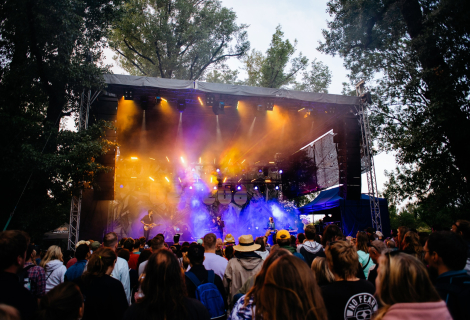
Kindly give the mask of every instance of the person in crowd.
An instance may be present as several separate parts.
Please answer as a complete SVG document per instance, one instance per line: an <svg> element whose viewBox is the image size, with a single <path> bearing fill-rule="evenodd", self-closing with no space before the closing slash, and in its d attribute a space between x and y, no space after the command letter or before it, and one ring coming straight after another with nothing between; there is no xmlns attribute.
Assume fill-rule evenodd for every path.
<svg viewBox="0 0 470 320"><path fill-rule="evenodd" d="M63 261L64 265L67 265L68 261L72 259L73 257L74 259L74 252L71 250L65 250L63 253Z"/></svg>
<svg viewBox="0 0 470 320"><path fill-rule="evenodd" d="M387 240L385 241L387 248L394 250L398 249L396 248L396 244L394 240L392 239Z"/></svg>
<svg viewBox="0 0 470 320"><path fill-rule="evenodd" d="M325 229L323 233L322 240L323 249L324 248L326 248L330 242L333 242L339 240L343 240L344 236L341 230L338 226L334 224L329 224Z"/></svg>
<svg viewBox="0 0 470 320"><path fill-rule="evenodd" d="M224 245L223 244L223 240L221 238L217 238L216 243L216 247L215 254L219 256L223 257L223 249Z"/></svg>
<svg viewBox="0 0 470 320"><path fill-rule="evenodd" d="M415 257L398 251L393 251L381 256L379 263L380 267L378 271L378 276L376 280L376 294L381 306L374 319L377 320L397 320L410 319L423 320L434 319L451 320L452 318L446 306L445 302L440 299L429 278L425 265Z"/></svg>
<svg viewBox="0 0 470 320"><path fill-rule="evenodd" d="M77 262L77 258L75 256L66 263L66 268L68 269ZM88 241L80 240L77 244L76 242L75 248L77 249L79 245L85 244L89 246L90 248L91 243Z"/></svg>
<svg viewBox="0 0 470 320"><path fill-rule="evenodd" d="M123 238L119 241L118 249L119 248L124 248L124 243L126 242L127 238L125 237Z"/></svg>
<svg viewBox="0 0 470 320"><path fill-rule="evenodd" d="M286 230L279 230L276 235L276 240L277 246L278 244L280 248L285 249L292 253L295 256L305 261L304 256L296 251L296 248L291 247L291 237L288 231Z"/></svg>
<svg viewBox="0 0 470 320"><path fill-rule="evenodd" d="M234 255L234 251L233 246L227 246L224 250L224 258L228 260L226 261L230 261L230 259L232 259Z"/></svg>
<svg viewBox="0 0 470 320"><path fill-rule="evenodd" d="M46 293L59 284L64 282L64 278L66 270L67 270L63 263L63 258L61 248L57 246L53 245L47 249L46 254L42 260L40 266L44 268L46 276Z"/></svg>
<svg viewBox="0 0 470 320"><path fill-rule="evenodd" d="M90 246L91 252L91 253L97 250L101 247L101 245L99 241L93 241Z"/></svg>
<svg viewBox="0 0 470 320"><path fill-rule="evenodd" d="M297 236L296 245L297 243L297 249L299 245L303 244L306 238L305 234L303 233L298 233Z"/></svg>
<svg viewBox="0 0 470 320"><path fill-rule="evenodd" d="M145 251L146 239L143 235L142 237L141 237L138 239L139 243L139 252L142 252L144 249Z"/></svg>
<svg viewBox="0 0 470 320"><path fill-rule="evenodd" d="M364 279L360 279L356 276L359 266L358 262L359 258L355 246L345 241L340 240L326 247L326 256L329 266L335 277L335 281L321 287L322 294L325 305L328 312L328 319L333 320L356 319L360 319L361 315L367 320L378 308L377 302L374 297L375 289L371 283ZM356 307L360 304L360 308Z"/></svg>
<svg viewBox="0 0 470 320"><path fill-rule="evenodd" d="M188 260L187 255L189 248L189 246L183 246L181 249L181 253L182 257L180 258L178 258L178 260L183 270L187 270L189 266L189 258Z"/></svg>
<svg viewBox="0 0 470 320"><path fill-rule="evenodd" d="M263 287L266 273L268 269L272 264L275 261L280 257L286 255L292 255L288 250L281 249L274 252L270 253L264 262L258 274L251 276L240 289L238 292L242 294L234 305L232 310L227 320L250 320L254 319L255 312L254 311L256 303L254 300L261 288Z"/></svg>
<svg viewBox="0 0 470 320"><path fill-rule="evenodd" d="M29 236L24 232L17 230L7 230L0 233L0 289L0 304L5 304L14 308L19 311L22 320L32 320L37 309L37 300L29 290L24 287L24 284L19 281L18 275L24 267L26 252L28 248L29 240Z"/></svg>
<svg viewBox="0 0 470 320"><path fill-rule="evenodd" d="M405 235L409 230L409 228L405 226L401 226L397 229L397 233L396 238L397 242L396 243L399 250L403 250L404 243L403 242Z"/></svg>
<svg viewBox="0 0 470 320"><path fill-rule="evenodd" d="M297 240L296 236L292 235L290 237L291 241L290 246L294 248L295 250L297 247L297 243L296 245Z"/></svg>
<svg viewBox="0 0 470 320"><path fill-rule="evenodd" d="M325 257L317 256L313 261L311 265L311 268L315 275L315 278L319 286L323 286L328 284L334 281L335 279L334 275L331 271L328 265L328 263Z"/></svg>
<svg viewBox="0 0 470 320"><path fill-rule="evenodd" d="M196 291L197 287L192 278L195 276L201 285L203 283L208 283L209 276L209 272L213 273L213 283L217 288L224 302L225 310L227 309L227 298L224 286L223 285L222 278L213 271L215 270L207 270L203 263L207 258L205 255L205 247L198 245L193 245L188 248L188 253L187 255L190 262L190 271L186 272L185 280L188 296L190 298L196 298Z"/></svg>
<svg viewBox="0 0 470 320"><path fill-rule="evenodd" d="M139 250L140 244L140 242L135 240L131 238L128 238L124 244L124 248L130 251L130 255L128 263L129 267L130 268L134 270L137 270L137 263L140 252Z"/></svg>
<svg viewBox="0 0 470 320"><path fill-rule="evenodd" d="M89 258L90 256L90 250L87 244L80 244L76 250L75 255L78 261L65 272L64 280L67 281L73 281L82 276Z"/></svg>
<svg viewBox="0 0 470 320"><path fill-rule="evenodd" d="M261 269L263 262L260 256L254 252L261 247L259 244L255 244L252 235L243 235L239 237L239 244L233 247L235 251L234 257L228 261L223 280L226 290L230 304L235 294L248 279L251 276L257 273ZM288 241L290 241L289 237Z"/></svg>
<svg viewBox="0 0 470 320"><path fill-rule="evenodd" d="M456 223L457 227L456 232L462 236L467 245L467 260L465 269L470 276L470 221L464 220L458 220Z"/></svg>
<svg viewBox="0 0 470 320"><path fill-rule="evenodd" d="M138 281L139 277L137 271L134 269L129 268L129 279L130 283L131 299L131 303L134 302L133 297L133 293L138 286L139 282ZM127 261L125 262L129 262L130 254L129 250L123 248L118 252L117 256L123 259Z"/></svg>
<svg viewBox="0 0 470 320"><path fill-rule="evenodd" d="M69 282L65 282L57 286L50 291L40 300L38 316L37 320L78 320L82 318L84 314L84 302L83 297L79 288L75 283Z"/></svg>
<svg viewBox="0 0 470 320"><path fill-rule="evenodd" d="M377 240L384 241L384 236L382 232L380 231L376 231L375 233L377 237Z"/></svg>
<svg viewBox="0 0 470 320"><path fill-rule="evenodd" d="M258 237L255 239L255 243L260 245L261 246L260 249L256 250L255 253L259 255L263 260L265 260L269 254L269 251L267 251L265 243L265 238L263 237Z"/></svg>
<svg viewBox="0 0 470 320"><path fill-rule="evenodd" d="M224 242L225 246L231 246L235 245L235 240L232 234L227 234L225 237Z"/></svg>
<svg viewBox="0 0 470 320"><path fill-rule="evenodd" d="M364 278L365 276L366 280L370 269L374 264L369 254L368 245L370 237L368 237L368 235L364 232L360 231L357 233L356 240L356 247L360 265L361 265L361 269L364 274Z"/></svg>
<svg viewBox="0 0 470 320"><path fill-rule="evenodd" d="M208 270L212 270L222 279L223 279L228 262L227 260L215 254L216 248L216 235L213 233L209 233L204 236L203 240L203 244L205 251L204 256L205 258L203 263L204 267Z"/></svg>
<svg viewBox="0 0 470 320"><path fill-rule="evenodd" d="M114 268L118 257L112 249L108 248L100 248L92 254L87 266L86 270L79 281L79 285L84 298L85 303L84 320L94 319L98 320L105 319L122 319L124 313L129 306L122 282L110 276Z"/></svg>
<svg viewBox="0 0 470 320"><path fill-rule="evenodd" d="M158 252L157 251L164 248L164 239L163 235L159 234L157 234L152 240L151 245L151 247L152 253ZM139 265L138 274L139 277L144 273L146 265L147 265L148 261L149 260L145 261L144 261Z"/></svg>
<svg viewBox="0 0 470 320"><path fill-rule="evenodd" d="M413 255L420 260L423 261L424 256L423 249L419 241L419 237L417 233L413 231L408 231L405 235L403 239L403 243L402 250L405 253Z"/></svg>
<svg viewBox="0 0 470 320"><path fill-rule="evenodd" d="M128 303L130 303L131 299L130 283L129 272L129 267L127 261L118 256L113 270L110 276L120 281L125 291ZM110 232L105 235L103 242L103 248L108 248L116 252L118 244L118 235L114 232Z"/></svg>
<svg viewBox="0 0 470 320"><path fill-rule="evenodd" d="M365 231L368 237L369 241L369 242L375 240L377 237L376 232L372 227L368 227Z"/></svg>
<svg viewBox="0 0 470 320"><path fill-rule="evenodd" d="M468 304L470 300L470 277L464 269L467 258L467 246L463 239L457 234L449 231L433 232L426 243L424 248L425 254L424 258L429 267L437 272L438 276L434 283L436 289L442 300L444 300L454 320L463 319L470 319L470 309Z"/></svg>
<svg viewBox="0 0 470 320"><path fill-rule="evenodd" d="M141 264L142 263L148 260L152 253L152 250L148 249L144 249L139 256L137 264L137 269L139 269Z"/></svg>
<svg viewBox="0 0 470 320"><path fill-rule="evenodd" d="M0 304L0 319L3 320L21 320L21 317L19 311L15 308L11 306L4 304Z"/></svg>
<svg viewBox="0 0 470 320"><path fill-rule="evenodd" d="M22 274L26 285L26 282L29 283L29 287L31 292L36 298L40 298L45 295L46 279L45 272L43 268L39 266L36 266L33 262L36 255L35 246L30 244L28 248L26 256L26 260Z"/></svg>
<svg viewBox="0 0 470 320"><path fill-rule="evenodd" d="M40 264L40 262L42 258L41 253L42 255L43 250L41 250L39 246L36 246L36 256L34 257L35 263L38 267Z"/></svg>
<svg viewBox="0 0 470 320"><path fill-rule="evenodd" d="M369 272L366 278L370 282L375 286L375 281L377 277L377 272L379 265L379 259L382 253L384 253L387 249L386 245L380 240L374 240L368 244L368 252L370 257L374 264L369 268Z"/></svg>
<svg viewBox="0 0 470 320"><path fill-rule="evenodd" d="M143 296L137 302L128 309L124 316L124 320L156 319L175 320L185 319L192 320L209 320L210 316L207 310L201 302L195 299L188 298L183 274L177 259L172 253L167 250L158 250L150 256L146 269L146 273L141 285L141 289Z"/></svg>
<svg viewBox="0 0 470 320"><path fill-rule="evenodd" d="M256 305L255 315L257 319L292 319L297 320L304 319L327 320L328 318L326 309L318 286L314 276L309 267L302 260L290 255L284 255L276 260L268 269L266 273L264 284L255 297Z"/></svg>
<svg viewBox="0 0 470 320"><path fill-rule="evenodd" d="M315 241L316 232L315 225L309 224L304 228L305 236L305 241L297 247L297 252L301 254L309 266L311 266L313 261L316 257L325 257L325 253L321 244Z"/></svg>

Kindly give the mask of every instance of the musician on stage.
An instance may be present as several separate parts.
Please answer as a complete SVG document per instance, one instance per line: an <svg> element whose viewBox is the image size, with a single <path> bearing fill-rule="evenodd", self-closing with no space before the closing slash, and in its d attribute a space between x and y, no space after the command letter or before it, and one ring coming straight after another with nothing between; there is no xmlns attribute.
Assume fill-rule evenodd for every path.
<svg viewBox="0 0 470 320"><path fill-rule="evenodd" d="M274 230L275 228L275 224L273 218L274 217L269 217L269 220L267 228Z"/></svg>
<svg viewBox="0 0 470 320"><path fill-rule="evenodd" d="M155 225L152 215L153 215L153 211L152 210L148 210L148 214L143 217L140 222L144 225L144 236L148 241L150 238L150 232L153 228Z"/></svg>

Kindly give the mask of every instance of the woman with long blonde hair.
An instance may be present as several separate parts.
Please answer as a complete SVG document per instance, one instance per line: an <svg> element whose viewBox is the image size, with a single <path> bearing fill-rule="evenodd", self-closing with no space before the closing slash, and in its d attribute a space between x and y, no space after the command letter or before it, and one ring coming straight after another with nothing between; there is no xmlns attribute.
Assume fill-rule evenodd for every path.
<svg viewBox="0 0 470 320"><path fill-rule="evenodd" d="M441 300L430 280L425 265L414 256L396 251L393 251L381 256L379 264L378 275L376 279L376 294L382 306L378 311L374 320L391 320L412 319L421 320L430 319L451 320L452 318L446 306L445 302Z"/></svg>
<svg viewBox="0 0 470 320"><path fill-rule="evenodd" d="M330 269L328 265L328 263L325 257L316 257L313 261L311 267L312 270L315 275L315 278L319 286L322 286L332 282L336 280L335 279L334 275Z"/></svg>
<svg viewBox="0 0 470 320"><path fill-rule="evenodd" d="M64 282L64 275L67 270L63 263L63 255L60 247L54 245L49 247L45 255L40 264L40 266L44 268L46 277L46 288L45 292L47 293L56 286Z"/></svg>

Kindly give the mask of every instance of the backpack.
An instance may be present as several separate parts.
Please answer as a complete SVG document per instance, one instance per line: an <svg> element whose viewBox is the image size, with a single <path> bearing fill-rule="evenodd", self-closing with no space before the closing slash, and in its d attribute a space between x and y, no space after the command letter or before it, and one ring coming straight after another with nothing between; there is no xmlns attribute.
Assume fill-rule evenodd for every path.
<svg viewBox="0 0 470 320"><path fill-rule="evenodd" d="M211 319L221 318L225 316L225 307L223 299L221 294L218 289L214 284L215 274L213 270L208 270L208 278L207 282L201 284L201 283L194 273L190 271L184 273L191 281L196 287L196 291L195 293L196 297L206 308L209 312Z"/></svg>
<svg viewBox="0 0 470 320"><path fill-rule="evenodd" d="M19 275L18 273L20 285L21 283L26 289L31 290L31 284L28 275L28 271L32 268L36 266L34 265L30 265L25 268L24 268L20 274Z"/></svg>

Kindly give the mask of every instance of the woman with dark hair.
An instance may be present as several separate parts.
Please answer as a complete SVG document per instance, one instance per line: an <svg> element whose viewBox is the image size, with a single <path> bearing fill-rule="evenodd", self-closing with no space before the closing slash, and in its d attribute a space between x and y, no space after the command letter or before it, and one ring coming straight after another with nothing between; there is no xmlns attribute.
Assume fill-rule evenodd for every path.
<svg viewBox="0 0 470 320"><path fill-rule="evenodd" d="M409 228L405 226L399 226L397 230L397 242L396 244L399 249L399 250L403 250L403 246L404 244L403 242L405 235L409 230Z"/></svg>
<svg viewBox="0 0 470 320"><path fill-rule="evenodd" d="M207 310L201 302L195 299L188 298L184 278L184 274L177 259L174 254L167 250L161 249L151 255L148 261L145 271L145 276L141 284L141 289L143 297L128 309L124 316L124 320L141 319L157 319L168 320L191 319L197 320L202 319L211 319Z"/></svg>
<svg viewBox="0 0 470 320"><path fill-rule="evenodd" d="M119 280L115 279L110 276L114 268L117 257L114 251L108 248L100 248L93 253L88 263L86 270L82 276L79 283L85 302L85 310L83 320L96 319L96 320L109 319L121 319L124 313L128 307L128 303L124 289L122 284Z"/></svg>
<svg viewBox="0 0 470 320"><path fill-rule="evenodd" d="M431 319L438 319L451 320L452 318L446 306L445 302L441 300L439 295L430 281L425 265L413 256L395 251L381 256L376 281L376 294L382 307L378 311L374 320L389 320L412 319L420 320Z"/></svg>
<svg viewBox="0 0 470 320"><path fill-rule="evenodd" d="M412 231L408 231L405 235L403 239L403 252L414 256L418 259L423 262L424 260L424 254L423 247L420 242L418 233Z"/></svg>
<svg viewBox="0 0 470 320"><path fill-rule="evenodd" d="M291 255L284 255L275 261L268 269L265 276L264 284L261 289L257 292L255 297L256 305L256 319L276 319L311 320L327 320L327 312L321 295L321 291L316 282L314 275L307 264L300 259Z"/></svg>
<svg viewBox="0 0 470 320"><path fill-rule="evenodd" d="M60 284L51 290L44 296L41 299L39 304L38 319L43 320L77 320L83 317L84 309L83 298L79 288L75 283L69 282Z"/></svg>
<svg viewBox="0 0 470 320"><path fill-rule="evenodd" d="M344 236L341 230L338 226L334 224L329 224L325 229L323 233L322 242L323 247L326 248L330 242L333 242L338 240L342 240Z"/></svg>
<svg viewBox="0 0 470 320"><path fill-rule="evenodd" d="M241 296L237 302L235 303L230 316L229 316L228 320L250 320L254 318L254 311L256 303L254 300L257 295L259 291L263 286L265 278L266 273L269 267L279 258L286 255L291 255L291 253L284 249L279 249L271 252L264 262L262 267L257 275L253 278L248 279L247 283L251 280L252 286L243 292L247 291L246 295ZM240 289L241 291L245 285Z"/></svg>
<svg viewBox="0 0 470 320"><path fill-rule="evenodd" d="M366 280L370 269L374 264L368 252L369 252L368 247L369 237L366 232L360 231L358 231L356 237L356 248L359 259L360 266Z"/></svg>
<svg viewBox="0 0 470 320"><path fill-rule="evenodd" d="M255 241L255 244L259 244L262 246L257 250L254 252L259 255L263 260L265 260L269 254L269 251L266 250L264 237L257 237Z"/></svg>
<svg viewBox="0 0 470 320"><path fill-rule="evenodd" d="M224 257L228 260L232 259L234 255L234 251L233 246L227 246L224 251Z"/></svg>

